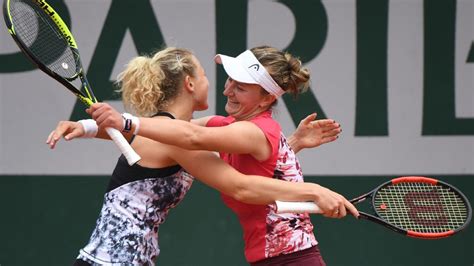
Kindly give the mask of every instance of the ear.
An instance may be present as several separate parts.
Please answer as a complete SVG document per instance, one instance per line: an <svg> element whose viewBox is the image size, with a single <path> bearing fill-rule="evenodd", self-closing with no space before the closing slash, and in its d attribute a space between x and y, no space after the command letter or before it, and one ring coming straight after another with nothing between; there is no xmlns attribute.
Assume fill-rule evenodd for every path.
<svg viewBox="0 0 474 266"><path fill-rule="evenodd" d="M184 88L190 92L194 92L194 84L192 80L192 79L193 78L188 75L187 74L184 80Z"/></svg>
<svg viewBox="0 0 474 266"><path fill-rule="evenodd" d="M276 102L276 97L274 95L268 94L264 96L264 98L260 104L260 106L264 108L268 108L275 100Z"/></svg>

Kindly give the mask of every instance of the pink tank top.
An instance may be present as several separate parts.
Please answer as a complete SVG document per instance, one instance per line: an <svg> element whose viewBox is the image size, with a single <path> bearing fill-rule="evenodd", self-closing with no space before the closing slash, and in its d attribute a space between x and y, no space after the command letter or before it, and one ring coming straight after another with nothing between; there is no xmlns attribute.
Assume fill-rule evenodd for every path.
<svg viewBox="0 0 474 266"><path fill-rule="evenodd" d="M221 193L224 203L235 212L238 217L243 230L245 246L245 256L248 262L254 262L283 254L288 254L315 246L317 242L313 233L313 227L308 214L275 214L273 205L255 205L243 203ZM260 162L250 155L246 154L234 154L220 153L221 158L227 162L240 172L246 174L260 175L292 182L303 182L302 170L293 150L289 146L279 124L271 117L271 111L267 111L250 120L263 131L272 149L271 156L266 161ZM210 127L224 126L236 122L233 117L214 116L206 125Z"/></svg>

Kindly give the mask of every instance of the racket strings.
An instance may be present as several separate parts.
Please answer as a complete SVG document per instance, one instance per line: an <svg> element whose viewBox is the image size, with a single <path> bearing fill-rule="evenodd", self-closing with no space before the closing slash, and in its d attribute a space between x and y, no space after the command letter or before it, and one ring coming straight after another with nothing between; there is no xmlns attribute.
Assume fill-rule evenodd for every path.
<svg viewBox="0 0 474 266"><path fill-rule="evenodd" d="M64 78L69 79L75 77L77 72L76 57L68 42L58 28L50 16L43 11L31 1L18 0L10 2L10 13L14 27L16 36L26 45L31 53L50 70Z"/></svg>
<svg viewBox="0 0 474 266"><path fill-rule="evenodd" d="M374 205L377 213L385 220L403 229L423 233L439 233L457 229L463 226L468 218L468 209L462 198L454 191L448 187L418 182L409 182L389 185L380 189L374 197Z"/></svg>

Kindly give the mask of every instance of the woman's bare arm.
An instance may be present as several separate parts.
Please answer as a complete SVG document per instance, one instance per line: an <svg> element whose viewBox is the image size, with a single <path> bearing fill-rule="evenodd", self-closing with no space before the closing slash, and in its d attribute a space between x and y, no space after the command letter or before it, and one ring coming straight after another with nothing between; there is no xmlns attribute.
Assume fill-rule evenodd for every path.
<svg viewBox="0 0 474 266"><path fill-rule="evenodd" d="M253 123L246 121L237 122L227 126L219 127L203 127L186 121L180 120L145 118L141 117L138 135L145 137L164 143L190 150L204 150L215 151L238 154L251 154L258 159L266 159L269 155L271 149L263 132ZM112 127L120 130L123 129L123 120L122 115L107 103L94 103L87 111L97 123L101 127ZM131 131L135 131L135 124Z"/></svg>
<svg viewBox="0 0 474 266"><path fill-rule="evenodd" d="M276 200L291 201L312 201L317 203L323 211L323 215L330 217L337 218L346 216L346 209L355 216L359 216L356 208L341 195L317 184L302 182L290 182L254 175L245 175L237 171L215 155L216 154L206 151L191 151L185 150L175 147L169 147L169 156L199 180L209 186L239 201L252 204L273 204ZM335 209L339 210L339 214L335 214Z"/></svg>

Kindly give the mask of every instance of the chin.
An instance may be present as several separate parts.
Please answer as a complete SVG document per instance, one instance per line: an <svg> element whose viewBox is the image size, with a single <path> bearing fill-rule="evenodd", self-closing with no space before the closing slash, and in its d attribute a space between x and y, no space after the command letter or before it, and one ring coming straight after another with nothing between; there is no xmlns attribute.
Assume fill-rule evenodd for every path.
<svg viewBox="0 0 474 266"><path fill-rule="evenodd" d="M228 115L232 115L232 110L226 103L225 110Z"/></svg>
<svg viewBox="0 0 474 266"><path fill-rule="evenodd" d="M205 105L200 106L195 110L198 111L204 111L208 109L209 107L210 106L206 103Z"/></svg>

